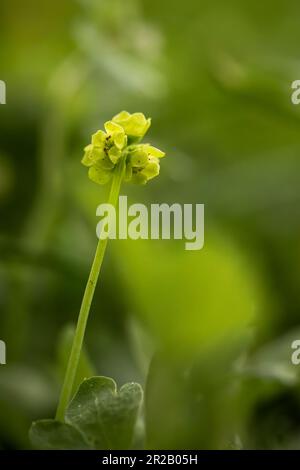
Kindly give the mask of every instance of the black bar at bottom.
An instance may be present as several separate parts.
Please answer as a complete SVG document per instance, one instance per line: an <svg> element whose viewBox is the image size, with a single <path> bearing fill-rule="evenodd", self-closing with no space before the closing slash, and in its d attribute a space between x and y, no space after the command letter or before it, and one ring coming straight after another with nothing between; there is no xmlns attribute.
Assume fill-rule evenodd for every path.
<svg viewBox="0 0 300 470"><path fill-rule="evenodd" d="M27 463L31 465L38 464L54 465L59 464L70 464L73 466L80 466L93 465L95 469L100 466L106 467L109 465L123 466L127 468L136 468L142 465L156 466L159 465L183 465L200 466L213 463L220 464L240 465L245 463L258 462L262 465L286 465L289 459L297 458L297 451L292 451L234 450L218 451L178 450L174 451L168 450L162 450L158 451L150 450L148 451L0 451L0 465L7 463L14 463L23 465Z"/></svg>

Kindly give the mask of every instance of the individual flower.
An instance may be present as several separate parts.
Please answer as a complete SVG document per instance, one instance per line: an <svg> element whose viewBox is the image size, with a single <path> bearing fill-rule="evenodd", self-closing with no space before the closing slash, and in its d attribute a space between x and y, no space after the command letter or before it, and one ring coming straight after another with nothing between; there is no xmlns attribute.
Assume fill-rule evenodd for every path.
<svg viewBox="0 0 300 470"><path fill-rule="evenodd" d="M91 143L84 148L85 153L81 163L90 168L88 174L91 180L99 184L106 184L111 178L115 168L121 157L125 159L125 171L124 180L130 182L138 184L144 184L159 174L160 168L159 159L163 157L165 153L154 147L149 144L140 144L139 142L144 136L151 124L151 119L146 117L141 113L135 113L131 114L123 110L122 112L113 117L111 121L106 122L104 126L105 130L98 130L92 137Z"/></svg>
<svg viewBox="0 0 300 470"><path fill-rule="evenodd" d="M160 171L160 166L159 159L165 156L165 153L149 144L139 144L141 145L136 145L131 148L128 155L126 164L125 181L130 182L137 184L146 184L150 180L157 176Z"/></svg>
<svg viewBox="0 0 300 470"><path fill-rule="evenodd" d="M127 135L130 142L133 142L142 139L148 130L151 124L151 118L146 119L143 113L135 113L131 114L126 111L123 111L113 117L112 121L120 125L124 130Z"/></svg>
<svg viewBox="0 0 300 470"><path fill-rule="evenodd" d="M93 134L91 144L84 148L85 152L82 162L85 166L89 167L89 178L99 184L104 184L109 181L112 175L112 171L122 154L122 150L126 147L127 141L127 137L122 127L112 121L107 121L104 126L106 132L100 130Z"/></svg>

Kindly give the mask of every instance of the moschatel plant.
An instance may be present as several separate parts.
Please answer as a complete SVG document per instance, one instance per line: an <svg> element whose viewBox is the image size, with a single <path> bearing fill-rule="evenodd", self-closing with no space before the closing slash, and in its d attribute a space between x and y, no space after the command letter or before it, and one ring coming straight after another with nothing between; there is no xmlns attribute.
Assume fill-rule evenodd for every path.
<svg viewBox="0 0 300 470"><path fill-rule="evenodd" d="M108 238L100 237L84 294L58 405L55 419L41 420L33 423L30 432L30 437L34 447L41 449L129 449L133 442L137 418L142 404L143 394L141 386L135 383L127 383L118 391L115 382L109 377L93 377L84 379L73 398L74 385L81 356L85 332L93 297L107 246ZM160 159L166 154L149 144L140 143L151 125L151 119L147 119L142 113L130 113L123 111L104 124L105 131L99 130L92 136L91 143L86 147L82 162L88 169L88 177L97 184L105 184L111 180L111 186L108 203L117 208L121 185L123 181L139 184L145 184L160 173Z"/></svg>

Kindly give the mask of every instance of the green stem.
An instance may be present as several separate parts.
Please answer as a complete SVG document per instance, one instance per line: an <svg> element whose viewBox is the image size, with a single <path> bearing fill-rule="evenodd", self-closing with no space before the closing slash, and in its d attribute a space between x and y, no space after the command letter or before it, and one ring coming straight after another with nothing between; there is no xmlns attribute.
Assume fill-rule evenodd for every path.
<svg viewBox="0 0 300 470"><path fill-rule="evenodd" d="M81 353L84 337L90 309L101 268L107 246L108 238L102 239L100 237L98 244L83 298L71 351L62 389L56 414L56 419L63 422L64 420L66 409L71 399L73 387L77 371ZM116 207L117 205L119 195L125 167L125 155L119 162L115 169L110 192L108 203Z"/></svg>

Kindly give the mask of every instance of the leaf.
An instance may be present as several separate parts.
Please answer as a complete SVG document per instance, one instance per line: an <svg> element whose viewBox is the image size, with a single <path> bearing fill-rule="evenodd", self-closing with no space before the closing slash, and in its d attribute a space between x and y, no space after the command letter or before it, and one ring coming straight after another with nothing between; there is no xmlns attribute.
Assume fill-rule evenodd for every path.
<svg viewBox="0 0 300 470"><path fill-rule="evenodd" d="M54 420L42 420L33 423L30 432L30 438L34 447L38 449L67 449L128 449L132 445L135 433L136 424L143 396L141 385L134 383L125 384L118 393L116 383L111 378L103 377L93 377L82 382L76 395L70 404L67 410L64 423Z"/></svg>
<svg viewBox="0 0 300 470"><path fill-rule="evenodd" d="M66 414L66 422L74 426L82 433L93 448L102 449L128 449L132 443L133 439L136 422L142 401L143 394L140 384L132 383L125 384L118 393L116 384L112 379L105 377L93 377L83 382L80 387L77 394L71 403Z"/></svg>
<svg viewBox="0 0 300 470"><path fill-rule="evenodd" d="M29 432L29 436L34 448L41 450L83 450L90 448L79 431L71 425L50 419L45 419L33 423Z"/></svg>

